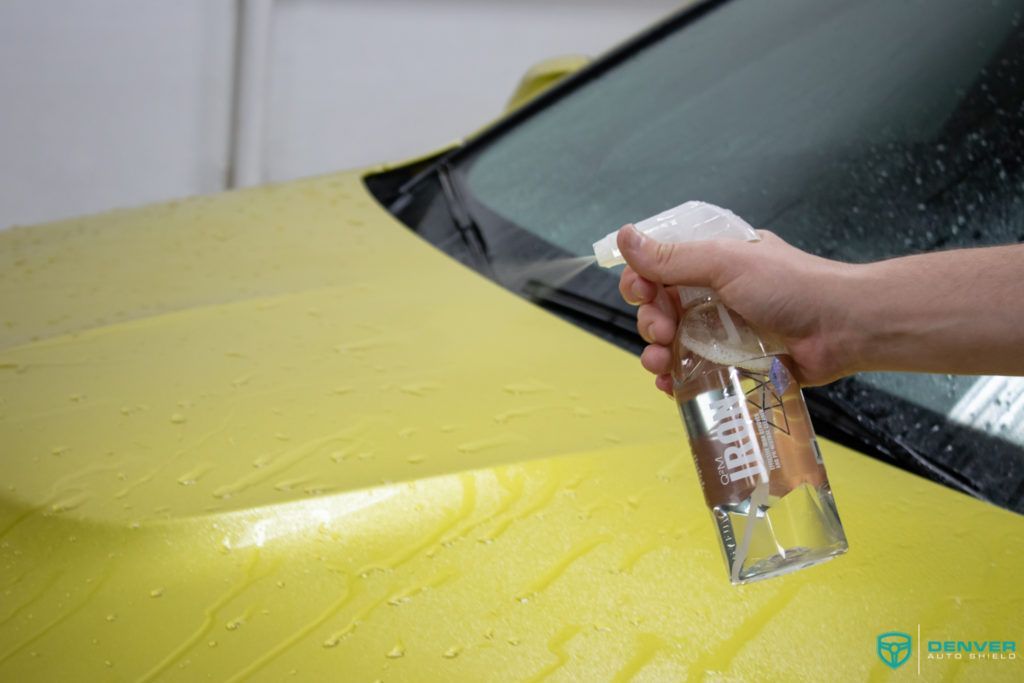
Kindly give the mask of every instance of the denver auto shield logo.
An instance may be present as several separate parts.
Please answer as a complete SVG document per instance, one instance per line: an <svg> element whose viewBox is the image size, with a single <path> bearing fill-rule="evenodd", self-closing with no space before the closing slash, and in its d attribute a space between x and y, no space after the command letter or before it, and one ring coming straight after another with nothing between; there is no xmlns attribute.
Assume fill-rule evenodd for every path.
<svg viewBox="0 0 1024 683"><path fill-rule="evenodd" d="M912 639L910 635L902 632L890 631L877 636L877 653L882 662L893 669L897 669L910 659L912 648Z"/></svg>

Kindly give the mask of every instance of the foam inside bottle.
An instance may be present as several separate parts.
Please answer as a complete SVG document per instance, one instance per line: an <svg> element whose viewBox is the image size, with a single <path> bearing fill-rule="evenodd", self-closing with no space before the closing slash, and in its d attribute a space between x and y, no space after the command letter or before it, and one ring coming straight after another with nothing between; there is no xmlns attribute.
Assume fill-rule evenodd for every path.
<svg viewBox="0 0 1024 683"><path fill-rule="evenodd" d="M679 331L680 341L689 351L719 365L740 367L755 372L768 372L771 365L771 356L785 352L781 346L768 342L756 333L736 314L719 303L710 302L689 310L684 317Z"/></svg>

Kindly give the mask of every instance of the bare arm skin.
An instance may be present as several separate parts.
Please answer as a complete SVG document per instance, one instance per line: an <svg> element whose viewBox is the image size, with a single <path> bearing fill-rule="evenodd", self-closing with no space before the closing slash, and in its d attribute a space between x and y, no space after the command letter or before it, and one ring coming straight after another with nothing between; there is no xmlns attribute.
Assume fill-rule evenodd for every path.
<svg viewBox="0 0 1024 683"><path fill-rule="evenodd" d="M656 376L657 387L671 395L671 346L681 311L673 289L677 284L715 288L723 302L761 330L775 334L785 343L795 361L798 378L804 386L823 384L855 372L884 370L973 374L1024 375L1024 245L971 249L925 254L860 265L830 261L799 250L769 232L761 231L761 242L712 241L683 244L661 244L638 233L632 226L623 226L617 241L628 264L620 279L620 292L627 301L638 306L638 331L649 344L641 356L642 365Z"/></svg>

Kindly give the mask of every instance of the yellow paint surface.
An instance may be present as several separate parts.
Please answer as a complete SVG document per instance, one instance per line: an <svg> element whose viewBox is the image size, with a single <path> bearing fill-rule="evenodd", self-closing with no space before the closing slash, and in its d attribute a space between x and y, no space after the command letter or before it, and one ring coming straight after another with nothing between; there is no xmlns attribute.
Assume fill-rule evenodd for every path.
<svg viewBox="0 0 1024 683"><path fill-rule="evenodd" d="M656 393L634 357L528 304L451 261L383 213L352 173L0 233L0 680L307 680L382 681L815 680L916 679L916 660L891 673L875 655L875 635L895 629L943 639L1022 639L1024 520L828 443L823 449L851 546L849 554L826 565L750 586L729 585L673 404ZM921 680L1012 680L1024 673L1023 662L924 661Z"/></svg>

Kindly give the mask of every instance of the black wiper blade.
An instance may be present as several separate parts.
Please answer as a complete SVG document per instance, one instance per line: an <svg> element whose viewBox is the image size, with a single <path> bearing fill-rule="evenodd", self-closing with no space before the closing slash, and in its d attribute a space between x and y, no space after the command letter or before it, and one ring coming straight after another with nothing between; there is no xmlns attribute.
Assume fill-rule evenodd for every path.
<svg viewBox="0 0 1024 683"><path fill-rule="evenodd" d="M488 250L486 241L478 225L468 210L450 168L446 163L437 167L436 174L451 216L458 232L463 241L479 265L490 271L491 257Z"/></svg>
<svg viewBox="0 0 1024 683"><path fill-rule="evenodd" d="M627 314L597 299L584 296L564 287L557 287L536 279L530 279L522 287L521 292L523 296L538 305L570 318L583 325L612 336L638 350L645 344L636 330L636 316Z"/></svg>
<svg viewBox="0 0 1024 683"><path fill-rule="evenodd" d="M816 430L823 436L859 449L873 451L878 458L942 484L983 501L992 502L974 483L957 471L933 459L898 436L890 433L861 411L850 401L840 396L827 386L805 391L808 407L816 423Z"/></svg>

